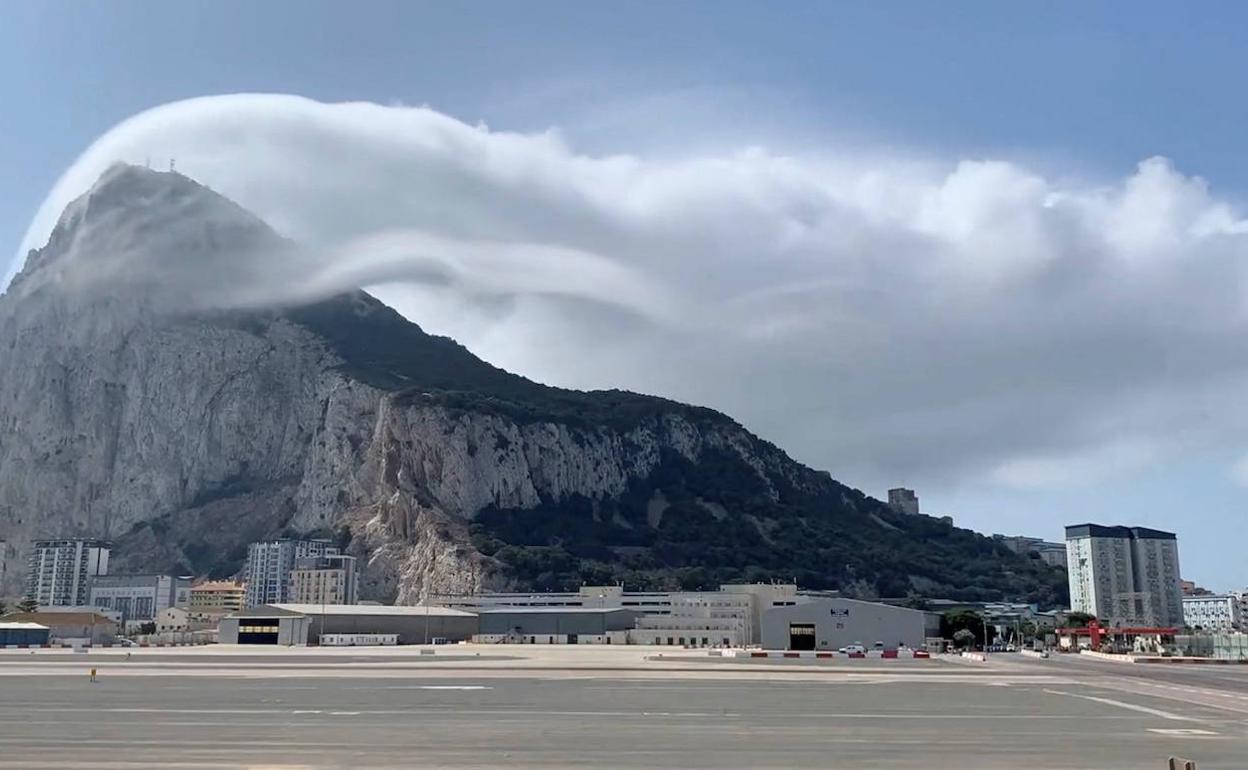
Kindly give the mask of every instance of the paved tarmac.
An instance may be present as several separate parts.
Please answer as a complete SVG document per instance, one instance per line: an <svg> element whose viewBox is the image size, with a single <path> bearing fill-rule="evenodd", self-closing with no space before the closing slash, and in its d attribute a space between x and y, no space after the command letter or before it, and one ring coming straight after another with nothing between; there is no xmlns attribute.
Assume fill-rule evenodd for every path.
<svg viewBox="0 0 1248 770"><path fill-rule="evenodd" d="M705 665L649 660L643 651L532 650L422 656L396 651L372 654L306 651L264 654L222 648L211 650L138 652L131 655L0 654L0 768L192 769L221 768L277 769L462 767L776 768L787 767L959 769L1021 768L1162 768L1171 754L1197 759L1201 770L1248 766L1248 715L1224 703L1191 703L1190 692L1245 693L1240 672L1169 671L1156 681L1121 674L1119 665L1078 660L1025 661L1014 656L985 664L929 661L840 661L840 667L748 663ZM1176 688L1157 695L1130 691L1142 682ZM99 682L88 682L89 666L97 667Z"/></svg>

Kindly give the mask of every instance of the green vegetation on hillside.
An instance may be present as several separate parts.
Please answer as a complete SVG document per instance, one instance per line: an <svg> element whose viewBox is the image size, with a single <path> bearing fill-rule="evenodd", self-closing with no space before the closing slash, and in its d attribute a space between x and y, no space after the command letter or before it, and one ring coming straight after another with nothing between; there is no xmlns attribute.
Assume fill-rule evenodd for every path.
<svg viewBox="0 0 1248 770"><path fill-rule="evenodd" d="M625 391L578 391L545 386L488 364L451 339L430 335L389 307L364 292L355 292L283 311L284 316L321 336L344 361L343 369L351 376L380 389L399 392L398 402L432 399L456 411L493 414L522 423L549 421L582 428L605 427L626 430L664 413L678 413L693 421L730 421L712 410Z"/></svg>
<svg viewBox="0 0 1248 770"><path fill-rule="evenodd" d="M617 499L593 500L581 497L545 501L533 509L486 509L471 524L475 547L503 563L523 587L540 590L570 589L582 584L622 581L633 588L697 588L737 581L794 580L808 588L841 589L864 597L922 595L977 600L1020 599L1052 606L1065 600L1065 573L1011 552L989 539L928 517L899 515L867 496L794 465L803 484L778 474L765 481L734 453L709 451L696 464L671 452L647 479L637 480ZM664 414L677 414L698 425L732 425L730 419L712 410L622 391L581 392L544 386L487 364L450 339L432 336L362 291L283 311L283 316L319 335L344 360L343 370L358 380L394 393L398 404L430 400L454 411L492 414L522 423L551 422L586 431L654 426ZM665 507L656 527L651 525L647 511ZM752 439L758 451L774 449L759 439Z"/></svg>
<svg viewBox="0 0 1248 770"><path fill-rule="evenodd" d="M725 582L793 580L810 589L839 589L861 594L864 586L877 596L903 597L913 593L969 600L1018 599L1052 607L1065 601L1066 573L1012 552L987 538L928 517L899 515L858 492L830 482L827 492L804 494L791 489L773 501L755 472L734 455L718 452L695 464L675 454L667 455L651 477L634 483L619 499L593 501L580 496L530 509L486 509L472 524L474 545L507 564L521 584L532 590L570 590L584 583L622 582L637 589L709 588ZM647 520L647 507L651 500L667 501L657 528Z"/></svg>

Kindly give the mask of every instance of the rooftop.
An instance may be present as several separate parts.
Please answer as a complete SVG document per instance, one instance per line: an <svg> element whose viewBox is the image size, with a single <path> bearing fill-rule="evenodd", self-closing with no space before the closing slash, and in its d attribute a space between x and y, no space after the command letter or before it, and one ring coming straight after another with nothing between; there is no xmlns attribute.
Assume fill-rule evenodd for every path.
<svg viewBox="0 0 1248 770"><path fill-rule="evenodd" d="M276 610L280 614L317 615L394 616L416 616L471 617L476 613L442 607L425 605L404 606L356 604L352 605L316 604L270 604L251 607L234 614L235 616L252 617L263 617L267 613L271 614Z"/></svg>
<svg viewBox="0 0 1248 770"><path fill-rule="evenodd" d="M1074 525L1068 525L1065 529L1066 539L1094 537L1107 538L1176 540L1177 536L1173 533L1144 527L1132 527L1117 525L1109 526L1089 523Z"/></svg>
<svg viewBox="0 0 1248 770"><path fill-rule="evenodd" d="M53 613L41 612L34 613L12 613L0 617L0 622L9 623L33 623L37 624L41 621L53 626L74 625L115 625L115 621L103 615L92 612L57 612Z"/></svg>
<svg viewBox="0 0 1248 770"><path fill-rule="evenodd" d="M507 607L492 607L475 610L475 614L605 614L621 612L638 612L638 608L632 607L600 608L596 607L544 607L511 606Z"/></svg>
<svg viewBox="0 0 1248 770"><path fill-rule="evenodd" d="M220 581L208 581L192 586L191 591L240 591L245 590L245 584L240 582L226 581L222 580Z"/></svg>

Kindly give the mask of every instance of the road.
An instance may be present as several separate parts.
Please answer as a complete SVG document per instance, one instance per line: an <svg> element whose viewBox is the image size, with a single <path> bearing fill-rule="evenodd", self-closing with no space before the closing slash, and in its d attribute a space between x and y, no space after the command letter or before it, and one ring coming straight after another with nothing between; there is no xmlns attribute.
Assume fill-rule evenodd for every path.
<svg viewBox="0 0 1248 770"><path fill-rule="evenodd" d="M1190 704L1181 689L1158 695L1135 692L1138 668L1073 659L1028 662L1015 657L978 665L959 661L846 661L814 666L711 662L699 656L656 661L634 651L508 650L505 656L494 650L472 655L352 654L145 651L132 655L0 654L0 769L56 768L295 769L449 767L779 768L784 767L902 768L1162 768L1171 754L1197 759L1201 770L1243 767L1248 756L1248 715L1221 704ZM1153 683L1179 688L1245 693L1248 680L1236 670L1205 673L1188 667ZM90 666L98 668L99 682L87 681Z"/></svg>

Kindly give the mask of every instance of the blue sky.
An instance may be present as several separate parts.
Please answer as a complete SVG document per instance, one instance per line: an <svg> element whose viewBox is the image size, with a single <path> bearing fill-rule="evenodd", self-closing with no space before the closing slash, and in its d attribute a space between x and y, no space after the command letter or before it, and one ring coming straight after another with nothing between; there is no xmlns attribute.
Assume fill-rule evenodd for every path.
<svg viewBox="0 0 1248 770"><path fill-rule="evenodd" d="M1239 208L1248 184L1248 158L1242 148L1248 71L1243 65L1242 33L1248 12L1238 4L1203 3L1199 11L1164 3L1049 3L1031 8L999 3L632 3L613 6L579 2L509 3L89 3L43 2L0 5L0 241L15 252L32 217L59 177L91 142L125 118L157 105L203 95L255 92L296 94L324 102L355 101L428 106L462 121L507 131L538 132L555 126L578 152L596 156L627 153L659 158L711 155L750 145L815 157L827 146L896 158L1007 159L1055 181L1079 180L1086 190L1121 180L1144 158L1163 154L1183 175L1203 177L1224 204ZM1186 574L1219 588L1244 587L1242 488L1226 473L1245 449L1235 432L1104 478L1067 487L993 487L969 472L893 474L898 483L917 484L926 509L980 529L1060 537L1060 525L1088 520L1178 529ZM831 467L846 482L881 496L887 474L843 472L809 437L787 441L786 427L805 420L781 405L739 417L808 462ZM697 398L702 391L672 386L672 395Z"/></svg>

